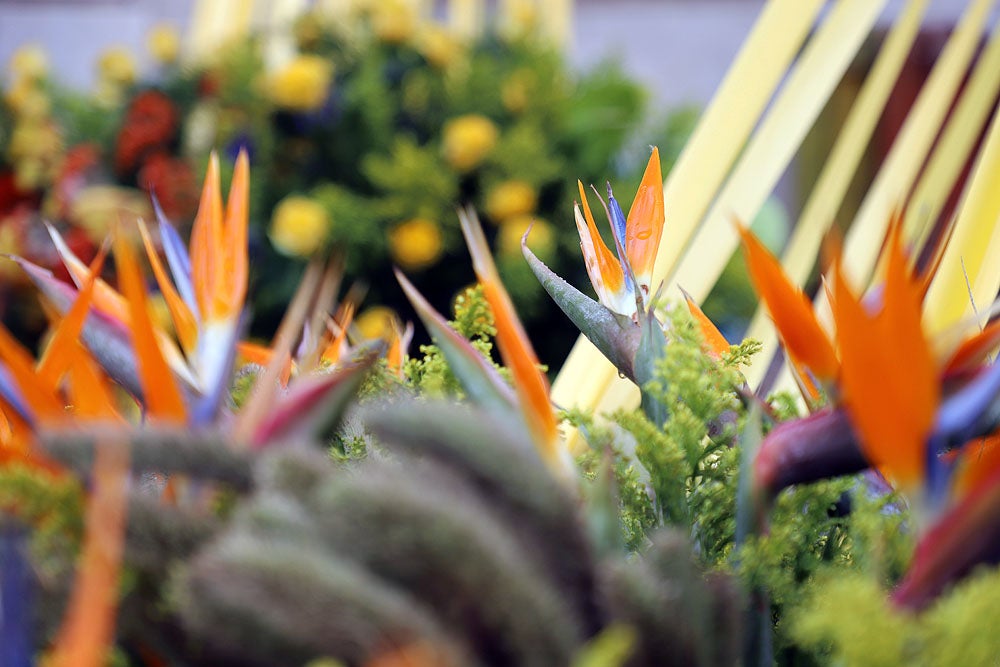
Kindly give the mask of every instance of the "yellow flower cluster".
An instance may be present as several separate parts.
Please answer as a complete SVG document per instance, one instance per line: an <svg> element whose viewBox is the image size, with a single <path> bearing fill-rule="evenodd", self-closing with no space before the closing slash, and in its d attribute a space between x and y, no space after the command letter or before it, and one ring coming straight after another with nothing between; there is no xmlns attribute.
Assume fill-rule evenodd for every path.
<svg viewBox="0 0 1000 667"><path fill-rule="evenodd" d="M534 188L528 183L520 180L509 180L500 183L492 188L487 195L485 205L485 211L494 222L500 222L513 217L532 213L535 209L537 204L537 195Z"/></svg>
<svg viewBox="0 0 1000 667"><path fill-rule="evenodd" d="M499 137L499 130L492 120L478 114L469 114L449 119L442 128L442 149L445 160L455 169L460 172L468 172L478 167L495 147Z"/></svg>
<svg viewBox="0 0 1000 667"><path fill-rule="evenodd" d="M393 261L403 268L409 270L417 270L425 268L435 263L441 255L443 248L441 232L438 225L433 221L423 218L413 218L398 225L391 230L388 237L390 253Z"/></svg>
<svg viewBox="0 0 1000 667"><path fill-rule="evenodd" d="M497 238L497 249L500 254L506 256L519 256L521 252L521 239L530 227L529 244L533 252L544 260L551 257L556 248L556 239L554 231L551 225L545 221L530 215L520 215L504 221L500 228Z"/></svg>
<svg viewBox="0 0 1000 667"><path fill-rule="evenodd" d="M11 84L5 95L5 100L13 115L13 125L7 146L7 160L13 165L16 185L25 190L41 189L50 184L55 176L62 153L62 139L56 125L50 117L51 103L44 84L48 69L47 58L41 46L29 45L20 48L13 55L8 65L11 80Z"/></svg>
<svg viewBox="0 0 1000 667"><path fill-rule="evenodd" d="M158 62L165 65L172 64L178 59L180 47L180 39L178 31L172 24L162 23L155 26L148 32L146 46L151 56Z"/></svg>
<svg viewBox="0 0 1000 667"><path fill-rule="evenodd" d="M321 107L328 97L333 73L332 62L315 55L299 55L283 69L271 77L269 89L271 98L277 107L295 111L312 111Z"/></svg>
<svg viewBox="0 0 1000 667"><path fill-rule="evenodd" d="M281 201L274 210L269 231L269 237L274 247L285 255L301 257L308 257L324 246L329 232L330 222L326 209L314 199L297 195L290 195Z"/></svg>
<svg viewBox="0 0 1000 667"><path fill-rule="evenodd" d="M421 28L415 39L415 47L427 60L429 64L440 69L445 69L459 62L464 53L465 46L451 30L441 24L428 23Z"/></svg>
<svg viewBox="0 0 1000 667"><path fill-rule="evenodd" d="M114 107L121 103L126 89L135 82L137 75L137 68L135 60L130 52L125 47L113 47L104 51L99 58L97 64L98 79L95 94L96 100L101 104L109 108Z"/></svg>
<svg viewBox="0 0 1000 667"><path fill-rule="evenodd" d="M393 334L395 324L399 319L394 310L384 306L372 306L365 309L354 321L354 326L364 340L389 339Z"/></svg>
<svg viewBox="0 0 1000 667"><path fill-rule="evenodd" d="M404 43L412 37L417 30L419 19L417 8L411 0L382 0L371 7L371 18L373 31L380 40L387 43L398 44Z"/></svg>

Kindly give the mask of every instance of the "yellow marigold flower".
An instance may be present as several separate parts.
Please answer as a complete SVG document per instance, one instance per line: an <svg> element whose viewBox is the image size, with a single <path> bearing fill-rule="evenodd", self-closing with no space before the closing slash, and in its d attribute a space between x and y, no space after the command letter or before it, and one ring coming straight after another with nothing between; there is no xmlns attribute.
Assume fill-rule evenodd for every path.
<svg viewBox="0 0 1000 667"><path fill-rule="evenodd" d="M14 224L0 224L0 253L7 256L12 256L24 254L24 249L21 235ZM21 282L25 275L17 263L10 261L5 262L0 262L0 277L7 281L12 281ZM6 222L1 219L0 222Z"/></svg>
<svg viewBox="0 0 1000 667"><path fill-rule="evenodd" d="M384 0L373 6L371 18L373 31L380 40L387 43L400 44L409 39L416 31L418 19L414 2L405 0Z"/></svg>
<svg viewBox="0 0 1000 667"><path fill-rule="evenodd" d="M489 119L479 114L469 114L448 120L443 127L442 149L445 159L452 167L461 172L467 172L477 167L496 145L499 134L498 127Z"/></svg>
<svg viewBox="0 0 1000 667"><path fill-rule="evenodd" d="M498 252L505 256L521 255L521 239L530 226L529 244L533 252L543 260L555 250L555 236L551 225L543 220L529 215L520 215L506 220L501 224L497 239Z"/></svg>
<svg viewBox="0 0 1000 667"><path fill-rule="evenodd" d="M47 116L50 109L50 103L48 95L33 81L21 78L5 92L5 98L8 105L16 114L25 119L37 120Z"/></svg>
<svg viewBox="0 0 1000 667"><path fill-rule="evenodd" d="M308 49L315 45L322 38L323 30L322 22L316 11L308 11L301 16L295 23L293 31L297 45L302 49Z"/></svg>
<svg viewBox="0 0 1000 667"><path fill-rule="evenodd" d="M533 0L504 0L501 4L501 13L498 32L503 39L513 41L525 39L533 35L538 31L539 19L538 3Z"/></svg>
<svg viewBox="0 0 1000 667"><path fill-rule="evenodd" d="M98 61L98 71L100 78L108 82L122 86L130 85L136 80L137 70L135 60L129 51L123 47L113 47L104 51Z"/></svg>
<svg viewBox="0 0 1000 667"><path fill-rule="evenodd" d="M485 210L492 220L499 222L517 216L529 214L534 211L537 204L537 194L532 186L526 182L518 180L508 180L497 185L490 190L486 197Z"/></svg>
<svg viewBox="0 0 1000 667"><path fill-rule="evenodd" d="M137 189L108 185L92 185L83 189L71 203L69 215L70 221L86 231L92 240L99 243L109 235L113 227L119 220L134 221L139 218L149 220L153 218L153 212L149 203L147 194Z"/></svg>
<svg viewBox="0 0 1000 667"><path fill-rule="evenodd" d="M310 111L320 108L327 98L333 71L331 62L319 56L313 55L300 55L290 62L285 68L274 75L270 82L270 92L272 100L278 107L298 111Z"/></svg>
<svg viewBox="0 0 1000 667"><path fill-rule="evenodd" d="M283 254L291 256L306 257L316 252L325 244L329 230L330 222L325 208L313 199L297 195L291 195L282 200L275 209L268 234L273 245Z"/></svg>
<svg viewBox="0 0 1000 667"><path fill-rule="evenodd" d="M8 64L8 69L17 81L35 82L41 79L48 73L48 59L42 47L37 44L28 44L17 49L12 56Z"/></svg>
<svg viewBox="0 0 1000 667"><path fill-rule="evenodd" d="M155 25L148 33L146 43L147 49L156 61L163 64L170 64L175 62L178 58L180 46L180 38L177 28L168 22Z"/></svg>
<svg viewBox="0 0 1000 667"><path fill-rule="evenodd" d="M432 66L444 69L456 62L462 56L464 45L446 26L435 24L427 24L421 30L416 39L416 48Z"/></svg>
<svg viewBox="0 0 1000 667"><path fill-rule="evenodd" d="M501 101L505 109L512 113L521 113L528 107L534 76L530 71L519 69L506 78L501 85Z"/></svg>
<svg viewBox="0 0 1000 667"><path fill-rule="evenodd" d="M390 231L388 237L390 253L394 261L404 269L413 270L422 269L435 263L442 253L442 239L440 229L434 221L422 218L413 218L398 225Z"/></svg>
<svg viewBox="0 0 1000 667"><path fill-rule="evenodd" d="M388 339L393 334L393 321L398 321L398 317L392 309L384 306L373 306L366 309L354 319L354 326L364 339L370 340L379 338Z"/></svg>

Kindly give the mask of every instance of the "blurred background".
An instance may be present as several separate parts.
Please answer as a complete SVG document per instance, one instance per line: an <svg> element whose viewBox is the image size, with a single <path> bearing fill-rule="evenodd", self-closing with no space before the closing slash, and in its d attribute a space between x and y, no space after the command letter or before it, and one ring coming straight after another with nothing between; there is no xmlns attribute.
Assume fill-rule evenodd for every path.
<svg viewBox="0 0 1000 667"><path fill-rule="evenodd" d="M168 217L185 231L192 219L209 150L219 150L225 170L241 147L250 151L252 163L253 334L270 337L309 256L330 251L342 255L352 298L360 301L357 328L366 335L378 335L392 318L412 319L390 271L400 266L441 312L473 276L455 216L455 205L472 204L481 213L509 288L545 363L556 370L574 340L573 329L550 303L520 259L519 236L534 221L531 246L551 267L578 287L590 291L572 218L577 178L587 185L610 181L625 205L631 200L651 145L659 145L667 171L764 4L758 0L457 0L433 2L426 0L176 0L0 0L0 62L5 63L0 121L0 252L20 254L53 269L58 265L41 220L57 225L83 259L88 259L120 216L150 216L149 192L155 193ZM810 184L871 61L873 49L862 49L754 227L776 249L788 235L789 213L798 210L802 184ZM965 1L935 0L873 141L858 185L876 169ZM755 304L737 256L705 307L731 338L738 336ZM27 340L37 339L46 321L12 263L3 264L2 318ZM874 46L904 3L891 2L871 40ZM841 214L849 220L860 196L848 197Z"/></svg>

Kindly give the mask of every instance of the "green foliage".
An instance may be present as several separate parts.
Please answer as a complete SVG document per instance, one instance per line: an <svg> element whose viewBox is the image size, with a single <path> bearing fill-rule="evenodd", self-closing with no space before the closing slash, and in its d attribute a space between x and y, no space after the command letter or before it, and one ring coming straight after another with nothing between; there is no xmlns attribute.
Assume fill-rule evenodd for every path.
<svg viewBox="0 0 1000 667"><path fill-rule="evenodd" d="M806 588L807 594L798 607L792 621L791 633L797 642L819 662L834 662L848 667L866 665L912 665L919 667L947 664L976 665L992 664L1000 653L1000 639L992 623L1000 611L1000 570L991 567L981 569L941 597L933 606L917 614L893 608L888 602L886 589L876 578L866 575L825 572Z"/></svg>
<svg viewBox="0 0 1000 667"><path fill-rule="evenodd" d="M73 558L83 533L83 495L79 482L71 475L58 475L21 464L14 463L0 466L0 521L12 518L32 529L31 550L33 566L46 586L52 586L55 579L71 571Z"/></svg>
<svg viewBox="0 0 1000 667"><path fill-rule="evenodd" d="M487 359L491 359L493 347L492 337L496 334L492 312L484 296L482 288L478 284L462 291L453 302L453 320L449 322L450 326L466 339ZM464 396L461 384L449 367L441 350L435 345L421 345L419 349L420 355L408 358L405 364L404 373L408 386L418 393L432 397L451 396L460 398Z"/></svg>

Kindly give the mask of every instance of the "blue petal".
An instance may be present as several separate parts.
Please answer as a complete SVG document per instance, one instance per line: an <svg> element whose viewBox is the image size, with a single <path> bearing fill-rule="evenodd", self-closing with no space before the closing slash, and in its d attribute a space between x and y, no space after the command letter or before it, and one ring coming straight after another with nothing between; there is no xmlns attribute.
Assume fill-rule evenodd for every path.
<svg viewBox="0 0 1000 667"><path fill-rule="evenodd" d="M202 321L200 315L191 277L192 271L191 261L185 246L173 225L165 215L154 194L152 200L159 226L162 245L177 290L198 322Z"/></svg>
<svg viewBox="0 0 1000 667"><path fill-rule="evenodd" d="M26 556L27 542L25 531L9 525L0 528L0 667L30 667L33 663L33 654L31 638L31 627L33 615L31 607L33 592L31 569Z"/></svg>
<svg viewBox="0 0 1000 667"><path fill-rule="evenodd" d="M628 291L632 291L634 283L632 277L629 262L625 252L627 220L620 206L614 196L609 182L607 187L608 191L608 210L614 236L615 240L616 251L625 276L625 286Z"/></svg>
<svg viewBox="0 0 1000 667"><path fill-rule="evenodd" d="M19 415L23 419L30 424L35 424L35 416L23 397L21 391L7 367L3 362L0 362L0 394L7 402Z"/></svg>

